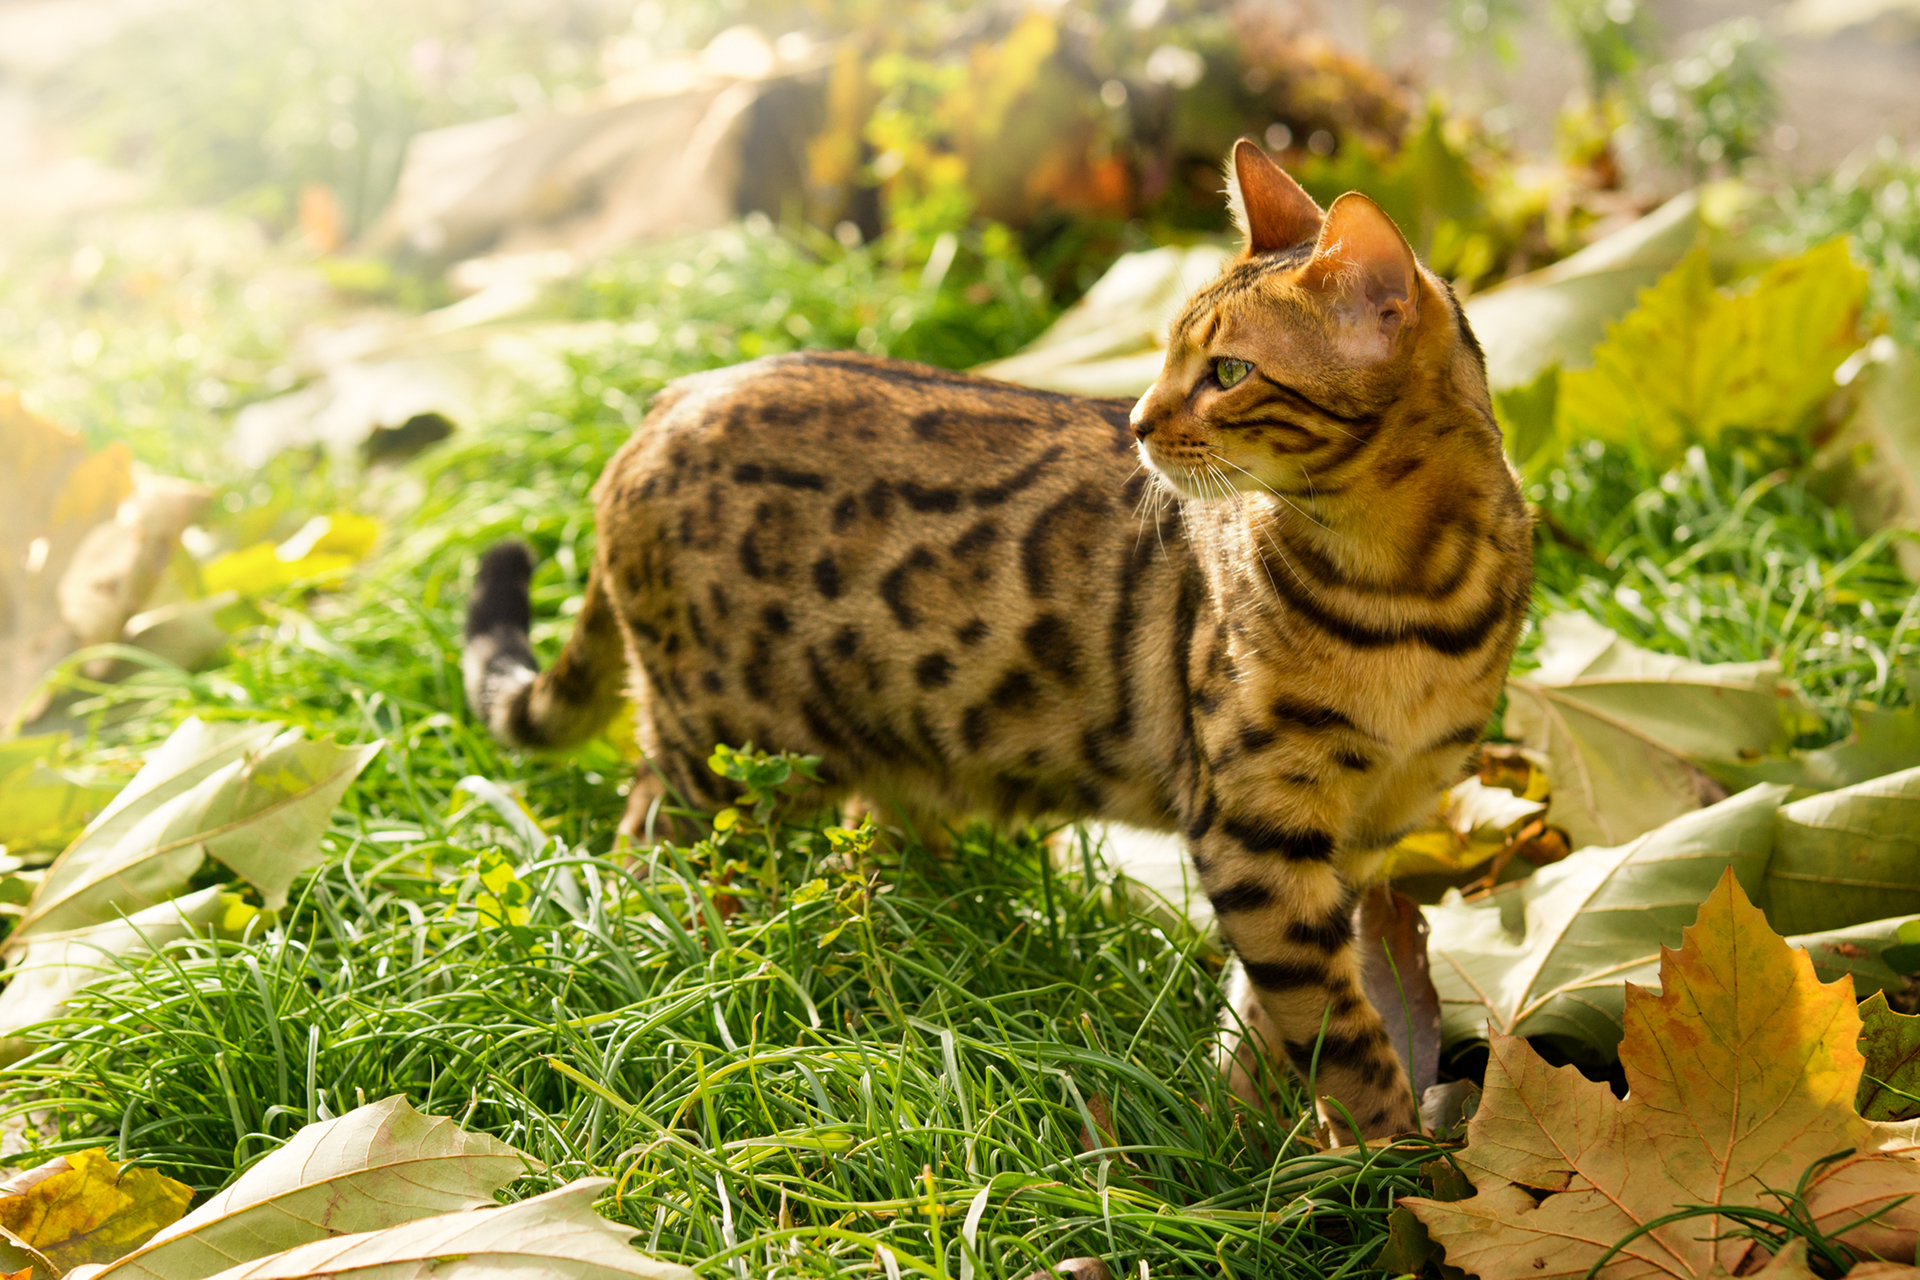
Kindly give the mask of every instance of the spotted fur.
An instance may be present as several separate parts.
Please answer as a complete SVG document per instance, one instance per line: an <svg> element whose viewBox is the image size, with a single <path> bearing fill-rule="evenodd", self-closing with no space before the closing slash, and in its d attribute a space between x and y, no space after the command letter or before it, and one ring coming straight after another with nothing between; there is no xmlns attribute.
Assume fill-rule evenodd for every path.
<svg viewBox="0 0 1920 1280"><path fill-rule="evenodd" d="M495 551L484 565L469 626L468 698L497 735L528 747L564 746L602 723L626 681L645 754L626 822L637 829L666 782L694 802L717 807L730 798L703 762L717 741L818 754L829 787L893 803L924 825L969 814L1105 819L1182 833L1238 963L1240 1017L1371 1135L1412 1127L1415 1103L1377 1015L1361 994L1349 920L1356 886L1457 773L1492 708L1520 629L1530 585L1529 521L1500 445L1478 349L1447 286L1419 266L1386 216L1357 195L1322 211L1247 142L1234 161L1249 246L1176 319L1162 376L1138 403L1066 396L848 352L783 355L672 384L597 484L597 556L579 622L556 666L536 676L527 642L525 552ZM1247 377L1223 387L1220 359L1246 361Z"/></svg>

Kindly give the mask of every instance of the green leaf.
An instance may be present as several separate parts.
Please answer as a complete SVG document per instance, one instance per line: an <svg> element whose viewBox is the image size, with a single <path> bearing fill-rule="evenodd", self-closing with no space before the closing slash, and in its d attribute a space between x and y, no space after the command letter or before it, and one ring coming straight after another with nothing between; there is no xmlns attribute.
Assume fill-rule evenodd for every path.
<svg viewBox="0 0 1920 1280"><path fill-rule="evenodd" d="M1867 535L1889 528L1920 531L1920 356L1881 336L1862 353L1864 362L1850 388L1855 408L1837 434L1824 444L1814 460L1815 473L1825 497L1849 507L1856 531ZM1909 580L1920 581L1920 542L1901 537L1893 543L1894 554Z"/></svg>
<svg viewBox="0 0 1920 1280"><path fill-rule="evenodd" d="M1852 261L1842 239L1773 265L1747 289L1735 294L1715 287L1706 251L1696 250L1640 297L1637 308L1609 329L1605 341L1594 351L1594 368L1564 373L1557 406L1560 438L1630 442L1660 461L1676 461L1693 443L1715 445L1730 428L1786 435L1800 432L1813 411L1834 390L1834 371L1859 345L1859 315L1865 298L1866 276Z"/></svg>
<svg viewBox="0 0 1920 1280"><path fill-rule="evenodd" d="M1639 292L1651 285L1697 244L1707 243L1717 262L1736 258L1740 248L1718 230L1743 200L1736 184L1718 184L1674 198L1647 215L1557 263L1473 295L1463 308L1485 352L1490 385L1496 392L1532 384L1554 365L1569 369L1591 365L1591 352L1603 339L1608 324L1632 309Z"/></svg>
<svg viewBox="0 0 1920 1280"><path fill-rule="evenodd" d="M224 863L259 889L268 910L279 909L296 874L320 861L319 843L340 796L383 744L343 747L329 741L309 741L295 728L261 743L259 730L217 735L190 721L160 749L122 797L54 862L5 947L12 952L34 938L98 924L167 900L182 891L208 855Z"/></svg>
<svg viewBox="0 0 1920 1280"><path fill-rule="evenodd" d="M1880 957L1882 962L1897 973L1904 975L1920 974L1920 922L1901 926L1892 944L1883 950Z"/></svg>
<svg viewBox="0 0 1920 1280"><path fill-rule="evenodd" d="M1531 382L1493 393L1493 402L1497 421L1503 433L1506 453L1523 475L1531 476L1559 452L1549 447L1557 440L1556 421L1560 374L1559 365L1550 365Z"/></svg>
<svg viewBox="0 0 1920 1280"><path fill-rule="evenodd" d="M1920 1016L1900 1014L1890 1009L1883 993L1876 992L1859 1006L1863 1025L1859 1046L1867 1061L1856 1099L1856 1109L1868 1120L1898 1121L1920 1115Z"/></svg>
<svg viewBox="0 0 1920 1280"><path fill-rule="evenodd" d="M1718 764L1783 750L1794 736L1821 723L1802 694L1781 679L1778 666L1770 663L1702 664L1636 647L1585 614L1565 613L1544 618L1538 669L1510 681L1505 732L1545 756L1553 790L1549 820L1566 830L1574 846L1619 844L1726 794L1713 778Z"/></svg>
<svg viewBox="0 0 1920 1280"><path fill-rule="evenodd" d="M137 1250L97 1274L121 1280L198 1280L245 1262L316 1241L391 1227L441 1214L492 1207L495 1193L539 1163L488 1135L464 1132L450 1119L422 1115L401 1095L360 1106L333 1120L306 1125L284 1145L249 1168L237 1181Z"/></svg>
<svg viewBox="0 0 1920 1280"><path fill-rule="evenodd" d="M1774 849L1766 871L1766 890L1762 902L1775 929L1784 934L1812 933L1897 915L1920 914L1920 767L1787 804L1777 814Z"/></svg>
<svg viewBox="0 0 1920 1280"><path fill-rule="evenodd" d="M0 846L14 853L65 846L114 795L114 789L75 779L55 767L67 743L66 734L46 734L0 742Z"/></svg>

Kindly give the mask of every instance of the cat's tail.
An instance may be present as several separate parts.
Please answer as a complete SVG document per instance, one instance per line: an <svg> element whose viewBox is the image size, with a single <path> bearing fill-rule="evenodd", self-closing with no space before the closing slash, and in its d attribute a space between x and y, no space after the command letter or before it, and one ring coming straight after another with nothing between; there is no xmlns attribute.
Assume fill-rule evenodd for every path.
<svg viewBox="0 0 1920 1280"><path fill-rule="evenodd" d="M626 669L624 643L598 567L591 573L575 627L554 666L542 673L530 646L532 551L520 542L496 544L483 557L468 610L462 666L467 704L496 738L509 745L538 750L562 748L580 742L604 726L618 706Z"/></svg>

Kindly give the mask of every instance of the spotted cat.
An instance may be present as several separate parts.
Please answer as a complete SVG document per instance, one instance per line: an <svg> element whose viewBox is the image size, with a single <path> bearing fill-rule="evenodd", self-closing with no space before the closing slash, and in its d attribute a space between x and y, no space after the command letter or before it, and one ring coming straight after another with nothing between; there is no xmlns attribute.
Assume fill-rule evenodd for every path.
<svg viewBox="0 0 1920 1280"><path fill-rule="evenodd" d="M469 702L499 738L529 748L558 748L594 732L628 693L645 753L624 825L637 831L665 791L654 770L690 801L717 807L730 798L703 762L716 742L819 754L830 789L878 799L925 828L969 814L1104 819L1181 833L1238 963L1237 995L1248 1023L1370 1135L1409 1130L1417 1117L1407 1078L1359 985L1350 921L1356 887L1462 769L1500 690L1530 596L1530 523L1492 415L1481 353L1448 286L1421 266L1393 222L1365 196L1347 193L1323 211L1254 144L1241 141L1229 164L1229 192L1246 244L1172 324L1163 373L1138 403L1061 395L860 354L812 352L775 357L674 382L598 481L596 555L576 628L552 668L540 673L528 642L530 553L512 544L483 558L468 623L465 675Z"/></svg>

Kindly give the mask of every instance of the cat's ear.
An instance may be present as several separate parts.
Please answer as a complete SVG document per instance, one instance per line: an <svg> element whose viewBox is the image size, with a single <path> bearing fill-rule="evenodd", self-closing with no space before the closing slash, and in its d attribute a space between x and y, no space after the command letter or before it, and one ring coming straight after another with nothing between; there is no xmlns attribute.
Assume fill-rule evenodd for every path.
<svg viewBox="0 0 1920 1280"><path fill-rule="evenodd" d="M1246 238L1249 254L1285 249L1314 241L1320 231L1322 212L1312 198L1254 142L1243 137L1235 145L1228 168L1227 193L1235 222Z"/></svg>
<svg viewBox="0 0 1920 1280"><path fill-rule="evenodd" d="M1357 360L1369 362L1387 359L1395 350L1399 336L1418 322L1419 272L1411 248L1391 218L1366 196L1352 192L1337 198L1324 217L1312 258L1302 272L1299 282L1329 298L1338 326L1338 342L1345 353Z"/></svg>

